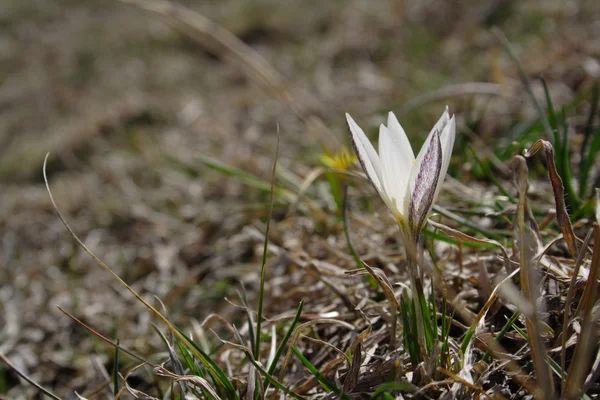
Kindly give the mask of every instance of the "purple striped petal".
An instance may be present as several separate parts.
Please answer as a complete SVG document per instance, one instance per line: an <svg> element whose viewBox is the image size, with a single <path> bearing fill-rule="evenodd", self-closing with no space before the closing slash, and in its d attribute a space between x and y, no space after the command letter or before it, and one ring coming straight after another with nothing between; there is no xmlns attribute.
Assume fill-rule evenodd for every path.
<svg viewBox="0 0 600 400"><path fill-rule="evenodd" d="M439 130L440 134L440 140L442 148L442 154L443 159L438 184L433 201L435 202L438 194L442 188L442 184L447 172L452 153L454 143L455 139L455 116L452 116L448 122ZM448 114L448 110L447 108L444 114Z"/></svg>
<svg viewBox="0 0 600 400"><path fill-rule="evenodd" d="M414 166L419 168L414 184L408 211L408 221L413 237L417 237L432 207L442 167L443 157L439 131L435 131L430 141L422 162Z"/></svg>

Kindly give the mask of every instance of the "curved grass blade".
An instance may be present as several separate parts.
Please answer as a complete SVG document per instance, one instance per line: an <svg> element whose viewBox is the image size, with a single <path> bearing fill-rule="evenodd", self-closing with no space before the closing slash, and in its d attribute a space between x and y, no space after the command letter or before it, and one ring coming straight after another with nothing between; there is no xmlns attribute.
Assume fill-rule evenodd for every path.
<svg viewBox="0 0 600 400"><path fill-rule="evenodd" d="M173 333L185 343L192 352L207 368L212 377L218 381L220 385L224 387L230 396L235 399L239 397L232 383L223 372L206 353L188 338L176 327L159 311L153 306L145 300L86 246L81 239L77 236L59 210L53 196L47 179L46 168L49 152L45 158L43 166L43 176L47 191L53 206L59 218L72 237L81 248L101 267L115 279L124 287L139 301L164 323Z"/></svg>
<svg viewBox="0 0 600 400"><path fill-rule="evenodd" d="M488 246L498 248L502 251L505 261L508 265L510 258L506 248L499 242L495 240L489 239L481 239L470 236L448 226L441 224L430 219L428 223L435 228L454 238L463 245L471 245L475 244L483 246ZM508 266L506 270L509 270Z"/></svg>
<svg viewBox="0 0 600 400"><path fill-rule="evenodd" d="M20 377L36 388L45 395L52 399L57 400L61 400L61 398L53 394L53 393L46 389L30 378L24 373L14 365L0 352L0 359L12 370Z"/></svg>
<svg viewBox="0 0 600 400"><path fill-rule="evenodd" d="M124 353L143 363L152 366L153 368L157 366L149 361L139 356L131 351L112 341L87 325L73 315L68 312L59 306L56 307L64 314L70 318L89 332L103 341Z"/></svg>
<svg viewBox="0 0 600 400"><path fill-rule="evenodd" d="M370 267L366 262L362 262L363 266L378 285L384 293L384 295L390 304L391 323L390 324L390 346L394 349L396 346L396 338L397 326L398 312L400 305L397 300L391 283L382 269Z"/></svg>
<svg viewBox="0 0 600 400"><path fill-rule="evenodd" d="M451 244L459 246L459 240L453 238L448 236L443 235L439 233L425 229L422 232L425 237ZM496 244L486 243L464 242L460 241L464 247L478 248L483 249L490 249L499 247ZM433 221L430 218L429 222Z"/></svg>
<svg viewBox="0 0 600 400"><path fill-rule="evenodd" d="M547 141L540 139L529 149L524 152L524 158L530 158L543 148L544 150L549 176L552 186L554 195L557 221L559 225L570 252L573 255L577 254L577 249L576 240L572 225L565 205L564 194L564 189L561 177L558 173L556 167L554 160L554 151L552 145Z"/></svg>
<svg viewBox="0 0 600 400"><path fill-rule="evenodd" d="M500 240L504 238L496 233L485 228L480 227L468 220L438 205L434 205L432 209L439 214L448 218L460 224L470 228L490 238Z"/></svg>

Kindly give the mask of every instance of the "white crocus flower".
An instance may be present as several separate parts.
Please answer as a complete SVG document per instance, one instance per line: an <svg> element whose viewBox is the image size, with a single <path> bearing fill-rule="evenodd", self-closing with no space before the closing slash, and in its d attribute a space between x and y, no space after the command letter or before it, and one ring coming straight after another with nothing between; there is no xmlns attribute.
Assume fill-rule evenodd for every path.
<svg viewBox="0 0 600 400"><path fill-rule="evenodd" d="M385 203L395 216L401 228L406 247L413 247L434 203L447 171L455 138L455 118L450 116L447 108L429 134L416 159L406 134L393 113L389 111L387 125L381 124L379 132L379 152L376 151L362 130L348 113L346 115L353 146L363 169Z"/></svg>

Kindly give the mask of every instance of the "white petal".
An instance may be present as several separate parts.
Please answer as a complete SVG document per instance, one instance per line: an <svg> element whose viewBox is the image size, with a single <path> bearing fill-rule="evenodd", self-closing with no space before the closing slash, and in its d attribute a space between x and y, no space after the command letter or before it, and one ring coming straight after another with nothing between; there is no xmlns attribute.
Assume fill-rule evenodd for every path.
<svg viewBox="0 0 600 400"><path fill-rule="evenodd" d="M404 163L404 167L408 169L412 168L413 163L415 159L415 156L407 136L393 112L389 112L388 116L387 127L390 133L394 147L396 148L394 150L397 154L397 158L399 158L400 162Z"/></svg>
<svg viewBox="0 0 600 400"><path fill-rule="evenodd" d="M380 127L379 157L382 162L383 175L386 180L386 190L395 201L399 211L403 213L403 207L406 191L410 176L410 172L415 161L414 155L409 141L404 131L394 115L391 111L388 115L388 125L384 135Z"/></svg>
<svg viewBox="0 0 600 400"><path fill-rule="evenodd" d="M379 138L379 154L382 168L383 184L384 191L389 199L389 205L396 216L403 212L404 192L405 193L409 175L409 171L403 171L403 166L399 164L396 152L392 143L392 138L388 128L381 123Z"/></svg>
<svg viewBox="0 0 600 400"><path fill-rule="evenodd" d="M350 131L352 144L362 167L366 174L380 194L383 192L382 172L379 157L374 148L360 127L356 123L348 113L345 114Z"/></svg>
<svg viewBox="0 0 600 400"><path fill-rule="evenodd" d="M450 120L449 109L447 105L446 108L441 116L432 129L429 135L430 136L436 130L441 134L444 129L444 128L448 123Z"/></svg>
<svg viewBox="0 0 600 400"><path fill-rule="evenodd" d="M382 177L383 188L386 193L390 194L390 190L393 186L393 182L389 179L394 176L394 171L393 160L390 152L386 151L385 149L390 147L390 143L391 139L387 128L382 124L381 124L379 128L378 152L381 165Z"/></svg>

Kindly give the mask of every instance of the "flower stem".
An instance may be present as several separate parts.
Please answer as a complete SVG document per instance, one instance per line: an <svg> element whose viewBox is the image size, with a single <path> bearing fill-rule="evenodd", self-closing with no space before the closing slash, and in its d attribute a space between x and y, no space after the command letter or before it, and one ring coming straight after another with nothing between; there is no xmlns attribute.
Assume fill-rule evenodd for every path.
<svg viewBox="0 0 600 400"><path fill-rule="evenodd" d="M408 259L410 280L411 282L412 298L415 308L417 331L417 338L421 356L423 360L427 353L426 348L426 342L424 322L423 315L422 304L426 304L423 288L418 270L418 264L415 258L409 254L407 258Z"/></svg>

